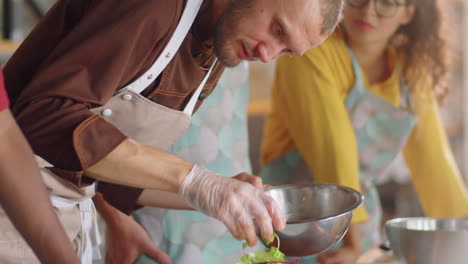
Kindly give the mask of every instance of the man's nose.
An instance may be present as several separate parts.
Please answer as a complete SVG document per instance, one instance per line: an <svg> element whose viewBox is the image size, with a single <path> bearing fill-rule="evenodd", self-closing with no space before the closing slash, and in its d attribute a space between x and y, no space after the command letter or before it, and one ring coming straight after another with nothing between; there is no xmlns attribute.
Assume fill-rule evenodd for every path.
<svg viewBox="0 0 468 264"><path fill-rule="evenodd" d="M274 42L267 44L264 43L258 45L258 55L260 60L264 63L266 63L280 56L285 48L281 43L275 42L277 43Z"/></svg>

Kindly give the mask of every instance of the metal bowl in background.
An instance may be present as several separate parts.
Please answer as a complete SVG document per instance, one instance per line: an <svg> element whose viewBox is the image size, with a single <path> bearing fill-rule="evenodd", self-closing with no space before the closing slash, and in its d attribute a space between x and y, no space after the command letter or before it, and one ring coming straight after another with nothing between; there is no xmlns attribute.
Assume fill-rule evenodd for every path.
<svg viewBox="0 0 468 264"><path fill-rule="evenodd" d="M320 184L307 184L305 185L285 185L273 187L265 190L279 205L282 212L286 215L287 223L284 230L276 232L280 240L280 249L286 256L299 257L318 254L331 248L344 236L350 224L354 210L362 203L363 197L360 193L352 189L343 186Z"/></svg>
<svg viewBox="0 0 468 264"><path fill-rule="evenodd" d="M468 263L468 219L448 219L417 217L411 217L409 218L399 218L388 221L385 225L385 231L391 247L396 258L403 263L412 264L439 264L443 263L452 264L464 264Z"/></svg>

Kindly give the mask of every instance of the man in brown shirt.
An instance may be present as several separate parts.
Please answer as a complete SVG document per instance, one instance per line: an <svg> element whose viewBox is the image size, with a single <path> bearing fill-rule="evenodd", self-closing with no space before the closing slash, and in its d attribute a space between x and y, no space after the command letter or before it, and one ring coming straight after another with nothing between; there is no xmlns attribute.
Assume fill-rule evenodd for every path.
<svg viewBox="0 0 468 264"><path fill-rule="evenodd" d="M23 43L5 67L5 77L15 116L36 154L50 163L51 173L80 187L90 186L95 180L100 181L98 188L105 200L125 213L130 213L140 205L180 207L191 207L222 220L237 239L246 239L252 246L256 241L252 218L256 219L265 238L272 239L273 226L280 229L285 226L283 217L272 200L251 185L210 173L159 149L135 142L104 117L113 114L109 111L96 114L92 110L107 104L117 91L141 77L160 56L175 31L188 2L183 0L128 0L124 1L60 0L50 11ZM206 84L198 97L197 106L209 95L225 66L234 66L242 60L259 60L266 62L288 52L301 54L322 42L335 27L342 7L342 0L205 0L176 54L162 54L171 60L160 76L147 75L152 82L141 94L150 102L175 110L182 111L212 64L216 63ZM238 178L261 185L257 179L250 175L242 174ZM155 138L167 135L153 134Z"/></svg>

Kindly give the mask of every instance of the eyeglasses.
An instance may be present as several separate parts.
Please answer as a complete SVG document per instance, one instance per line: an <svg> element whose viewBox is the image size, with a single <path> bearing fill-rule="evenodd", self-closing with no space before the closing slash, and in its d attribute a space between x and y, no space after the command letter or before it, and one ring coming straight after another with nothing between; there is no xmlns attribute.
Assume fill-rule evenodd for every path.
<svg viewBox="0 0 468 264"><path fill-rule="evenodd" d="M381 17L391 17L395 15L399 7L408 5L407 0L403 3L399 2L398 0L372 0L373 1L374 1L374 8L377 15ZM371 0L351 0L347 0L348 5L354 8L363 8L368 5Z"/></svg>

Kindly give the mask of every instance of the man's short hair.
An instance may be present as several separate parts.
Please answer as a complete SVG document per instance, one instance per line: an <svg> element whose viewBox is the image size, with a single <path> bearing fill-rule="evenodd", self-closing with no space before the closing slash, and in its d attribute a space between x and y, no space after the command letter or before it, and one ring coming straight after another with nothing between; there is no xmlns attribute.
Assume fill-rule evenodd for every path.
<svg viewBox="0 0 468 264"><path fill-rule="evenodd" d="M335 28L341 19L342 15L342 11L344 3L344 0L320 0L321 10L321 14L323 18L323 22L322 26L321 31L322 34L327 35L331 33Z"/></svg>

